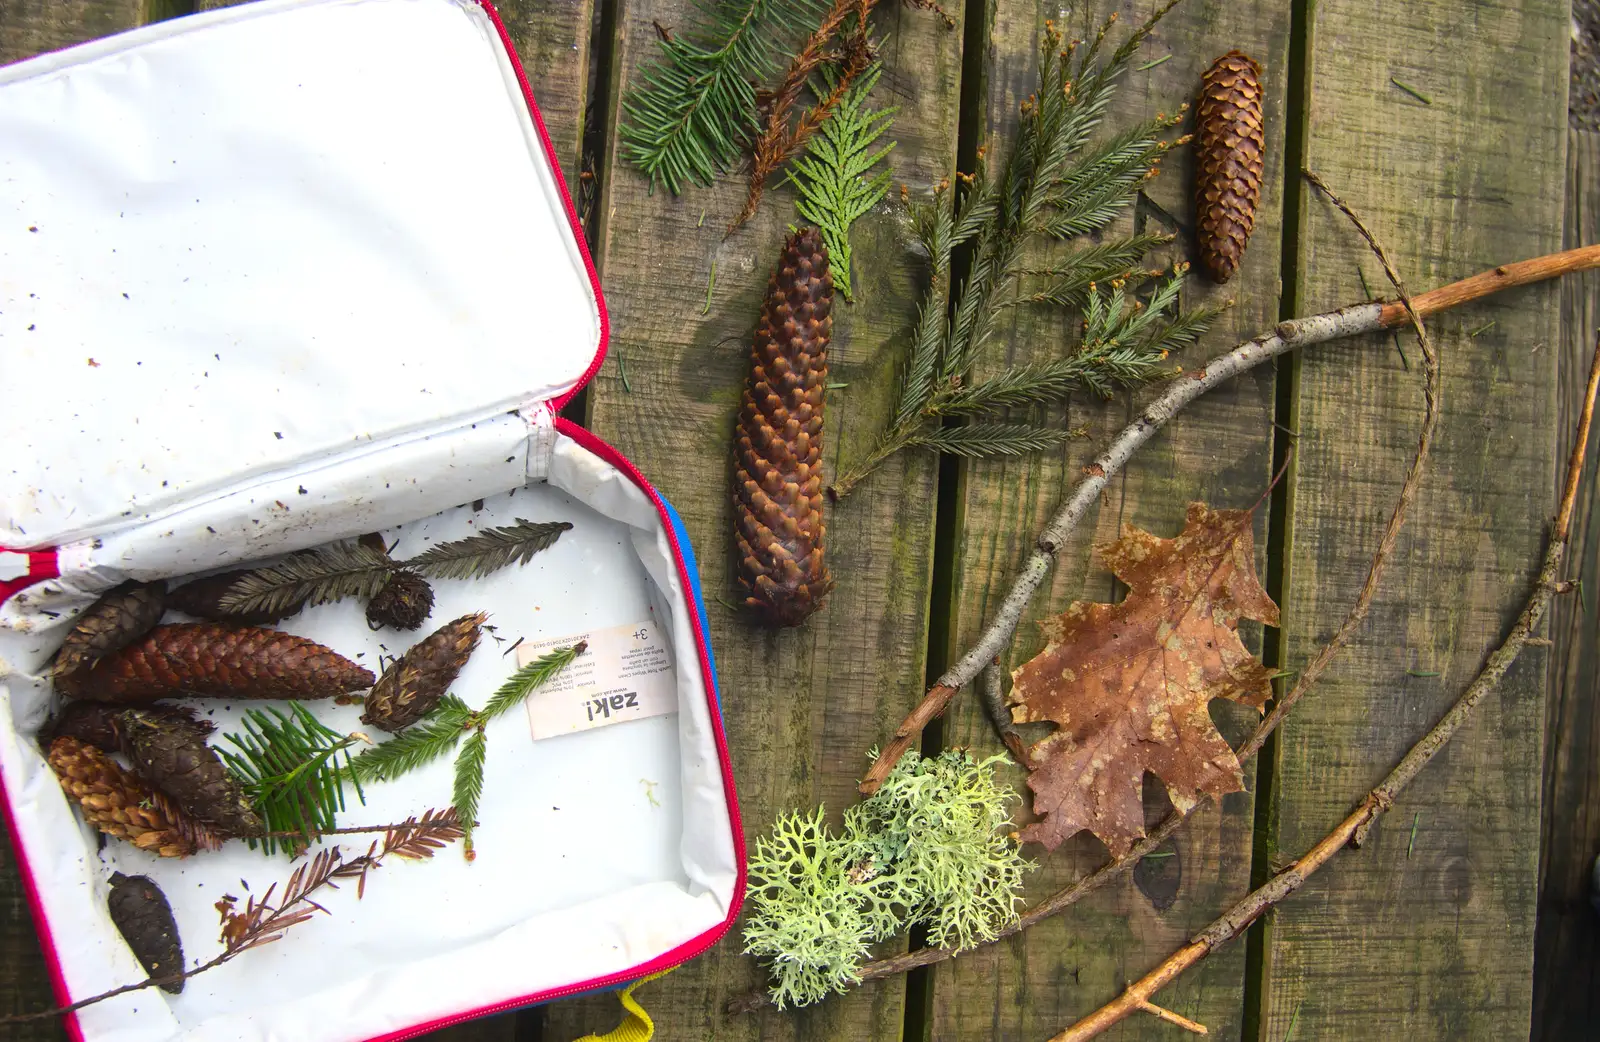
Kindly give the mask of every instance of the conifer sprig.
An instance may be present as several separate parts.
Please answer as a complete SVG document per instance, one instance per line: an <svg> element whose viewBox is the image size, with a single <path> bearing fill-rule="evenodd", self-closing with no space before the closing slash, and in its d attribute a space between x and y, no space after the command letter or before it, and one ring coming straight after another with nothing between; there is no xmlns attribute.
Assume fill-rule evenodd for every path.
<svg viewBox="0 0 1600 1042"><path fill-rule="evenodd" d="M1145 36L1178 0L1169 0L1110 54L1104 54L1114 15L1088 43L1068 42L1047 21L1040 48L1038 89L1023 102L1015 145L996 176L983 165L952 192L942 186L930 204L913 208L913 226L920 251L928 254L929 286L905 359L892 420L860 456L846 462L831 489L835 496L846 494L885 460L903 448L922 447L971 459L1047 450L1076 432L1011 421L994 411L1055 403L1082 389L1103 395L1172 372L1167 353L1194 342L1221 310L1207 307L1178 312L1184 266L1150 271L1143 260L1166 236L1132 234L1079 245L1044 265L1025 262L1052 241L1102 233L1129 208L1174 142L1164 138L1183 117L1158 116L1105 138L1097 138L1122 73ZM1080 312L1082 333L1064 357L1014 367L975 382L973 372L1008 309L1042 305ZM970 270L958 289L951 286L951 253L966 244L971 250Z"/></svg>
<svg viewBox="0 0 1600 1042"><path fill-rule="evenodd" d="M791 176L798 189L797 209L804 220L819 227L828 252L835 286L847 300L853 299L850 275L851 267L850 228L857 219L871 210L887 194L892 174L887 168L872 172L895 146L894 142L875 148L877 142L888 130L899 108L873 109L867 106L868 95L881 77L881 65L874 63L844 94L832 116L812 139L805 154L795 161ZM837 83L838 73L824 73L819 97L832 92Z"/></svg>
<svg viewBox="0 0 1600 1042"><path fill-rule="evenodd" d="M512 525L486 529L465 538L435 545L417 557L402 561L393 560L383 550L358 542L335 543L292 556L275 565L253 570L237 579L219 601L221 610L229 614L282 611L296 605L309 607L353 597L372 599L395 572L411 572L433 579L480 578L514 563L523 564L555 543L562 533L574 527L568 522L532 522L519 518Z"/></svg>
<svg viewBox="0 0 1600 1042"><path fill-rule="evenodd" d="M327 728L300 703L290 703L290 716L274 708L246 710L243 721L244 733L225 736L240 752L219 751L228 769L239 779L253 807L265 825L267 835L259 839L247 837L252 847L261 842L267 853L311 842L320 834L336 828L335 816L345 809L344 780L351 780L361 802L365 802L359 779L350 770L349 748L362 739Z"/></svg>
<svg viewBox="0 0 1600 1042"><path fill-rule="evenodd" d="M487 747L486 724L522 704L532 693L547 684L587 650L587 642L553 650L519 669L492 694L482 710L473 710L459 697L447 693L422 720L348 762L346 773L353 779L368 781L390 781L447 755L460 746L454 768L453 802L464 833L464 851L469 860L476 857L471 839L483 786Z"/></svg>
<svg viewBox="0 0 1600 1042"><path fill-rule="evenodd" d="M624 98L621 134L625 155L649 178L652 191L659 183L676 195L690 182L708 186L716 175L730 168L753 138L759 125L755 88L775 71L778 52L817 23L826 5L816 0L698 0L693 9L704 21L703 26L679 32L661 31L660 58L642 68L639 81Z"/></svg>

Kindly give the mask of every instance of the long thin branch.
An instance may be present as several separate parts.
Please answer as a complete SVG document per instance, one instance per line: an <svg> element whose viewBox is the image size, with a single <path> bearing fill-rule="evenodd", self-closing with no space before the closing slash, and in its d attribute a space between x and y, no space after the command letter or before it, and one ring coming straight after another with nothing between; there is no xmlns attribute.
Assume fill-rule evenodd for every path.
<svg viewBox="0 0 1600 1042"><path fill-rule="evenodd" d="M1140 1009L1161 988L1216 949L1239 936L1265 912L1297 891L1306 880L1347 846L1358 846L1378 817L1392 807L1397 797L1462 727L1482 698L1494 689L1531 638L1558 586L1557 575L1565 552L1600 381L1600 347L1597 343L1557 518L1538 577L1515 626L1449 711L1414 745L1386 778L1362 799L1350 815L1302 857L1247 896L1144 977L1127 988L1122 995L1053 1037L1050 1042L1086 1042Z"/></svg>
<svg viewBox="0 0 1600 1042"><path fill-rule="evenodd" d="M861 783L860 790L866 796L876 791L892 768L929 722L943 713L952 697L1009 644L1026 608L1051 571L1056 555L1108 483L1138 449L1194 399L1251 368L1292 350L1406 324L1411 318L1403 304L1375 302L1350 306L1322 314L1287 321L1211 360L1204 368L1178 376L1085 470L1085 475L1042 534L996 614L975 643L936 683L897 729ZM1419 296L1411 301L1419 319L1499 291L1572 272L1600 268L1600 244L1506 265Z"/></svg>
<svg viewBox="0 0 1600 1042"><path fill-rule="evenodd" d="M1420 319L1411 315L1425 357L1424 414L1418 445L1363 585L1339 630L1301 675L1298 683L1261 722L1236 754L1241 763L1256 754L1293 705L1308 691L1369 612L1380 581L1422 477L1441 409L1441 374L1435 351ZM1179 828L1196 807L1174 811L1125 854L1025 911L1017 922L999 932L988 944L1009 937L1061 912L1111 880L1129 870ZM958 956L960 948L926 948L863 964L858 971L859 982L880 979ZM990 662L979 676L985 707L1018 763L1026 762L1017 733L1005 727L1010 720L994 707L1000 702L998 663ZM1405 287L1382 245L1358 215L1314 173L1305 173L1348 217L1379 258L1404 303L1409 300ZM766 992L755 991L730 1002L728 1012L748 1012L767 1004ZM1268 487L1274 487L1287 469L1287 463Z"/></svg>

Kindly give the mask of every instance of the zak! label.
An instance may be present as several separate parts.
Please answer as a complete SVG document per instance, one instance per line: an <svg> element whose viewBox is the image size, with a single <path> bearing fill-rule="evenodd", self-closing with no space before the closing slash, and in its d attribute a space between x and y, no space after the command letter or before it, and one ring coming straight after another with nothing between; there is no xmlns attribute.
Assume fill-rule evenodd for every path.
<svg viewBox="0 0 1600 1042"><path fill-rule="evenodd" d="M651 621L535 642L526 642L517 648L517 663L522 667L554 649L587 640L588 650L527 700L526 707L532 737L536 740L623 722L654 717L677 711L675 672L667 646Z"/></svg>

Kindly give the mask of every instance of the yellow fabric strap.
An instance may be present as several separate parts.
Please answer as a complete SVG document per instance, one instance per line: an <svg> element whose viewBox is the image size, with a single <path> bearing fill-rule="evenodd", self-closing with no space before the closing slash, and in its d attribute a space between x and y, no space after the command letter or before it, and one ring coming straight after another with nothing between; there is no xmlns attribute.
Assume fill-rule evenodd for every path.
<svg viewBox="0 0 1600 1042"><path fill-rule="evenodd" d="M649 1015L633 997L634 990L640 986L672 972L670 968L634 982L619 992L618 997L624 1011L624 1019L615 1029L604 1035L589 1034L576 1042L650 1042L654 1033L654 1025Z"/></svg>

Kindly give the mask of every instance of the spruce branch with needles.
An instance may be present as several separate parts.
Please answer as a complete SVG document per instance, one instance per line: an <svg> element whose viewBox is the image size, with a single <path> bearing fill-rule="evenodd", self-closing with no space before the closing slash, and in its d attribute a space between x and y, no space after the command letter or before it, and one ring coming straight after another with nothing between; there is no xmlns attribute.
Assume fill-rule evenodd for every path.
<svg viewBox="0 0 1600 1042"><path fill-rule="evenodd" d="M397 562L384 551L360 542L335 543L289 557L277 564L249 572L237 579L220 600L220 608L227 614L247 614L263 611L282 611L297 605L309 607L353 597L372 599L395 572L410 572L432 579L480 578L513 564L524 564L554 544L572 525L568 522L532 522L518 517L512 525L485 529L469 537L436 545L416 557Z"/></svg>
<svg viewBox="0 0 1600 1042"><path fill-rule="evenodd" d="M320 834L336 830L335 816L346 808L344 780L353 782L358 800L365 802L359 778L348 772L351 746L366 739L362 734L344 735L325 726L301 704L291 702L289 716L274 708L246 710L243 721L244 733L224 736L240 751L219 750L227 769L238 779L267 832L263 837L245 837L253 848L259 842L267 853L305 846Z"/></svg>
<svg viewBox="0 0 1600 1042"><path fill-rule="evenodd" d="M1153 271L1144 266L1144 256L1167 237L1129 234L1080 244L1081 237L1103 234L1131 205L1174 142L1164 137L1183 117L1162 115L1096 141L1120 77L1138 47L1177 0L1169 0L1110 54L1103 53L1114 17L1104 22L1092 41L1064 43L1059 31L1047 21L1041 45L1038 89L1022 103L1018 139L997 177L981 167L952 190L942 185L931 202L911 209L914 237L929 266L929 284L901 371L901 380L890 421L860 456L846 462L830 491L841 497L897 451L918 446L970 458L1029 453L1057 446L1074 432L1008 420L996 411L1058 402L1079 389L1102 395L1172 373L1167 354L1194 342L1217 316L1219 307L1178 310L1186 265ZM1008 309L1043 305L1080 312L1078 342L1061 358L1010 368L978 381L972 374ZM951 286L951 255L961 246L971 248L971 269L960 288ZM1026 263L1031 249L1046 249L1052 241L1073 241L1072 247L1045 266Z"/></svg>
<svg viewBox="0 0 1600 1042"><path fill-rule="evenodd" d="M520 668L492 694L482 710L473 710L456 695L448 694L420 721L349 761L344 773L353 780L371 782L392 780L446 756L460 746L454 766L453 800L463 828L464 852L470 861L475 855L471 837L483 788L487 746L486 724L517 707L587 651L587 642L553 650Z"/></svg>
<svg viewBox="0 0 1600 1042"><path fill-rule="evenodd" d="M652 190L660 184L676 196L689 182L708 186L717 174L730 169L753 139L759 126L756 84L765 81L776 70L778 54L820 21L827 6L819 0L699 0L693 7L705 24L677 33L660 32L660 57L645 66L624 99L621 136L624 153L649 179Z"/></svg>

